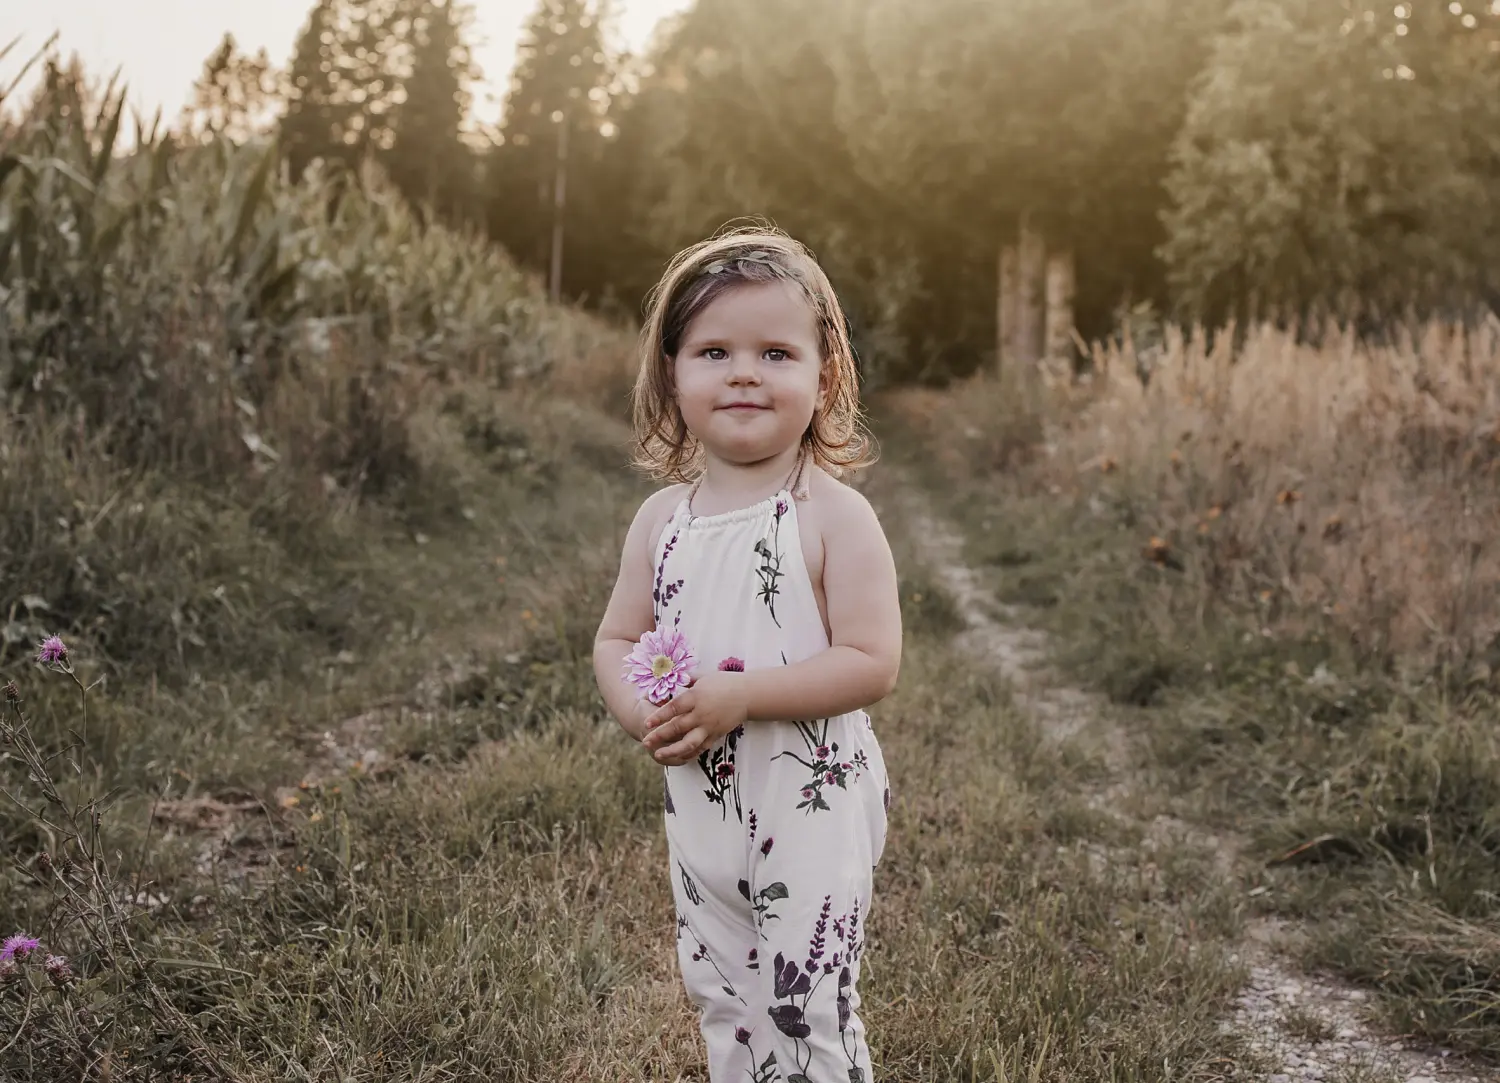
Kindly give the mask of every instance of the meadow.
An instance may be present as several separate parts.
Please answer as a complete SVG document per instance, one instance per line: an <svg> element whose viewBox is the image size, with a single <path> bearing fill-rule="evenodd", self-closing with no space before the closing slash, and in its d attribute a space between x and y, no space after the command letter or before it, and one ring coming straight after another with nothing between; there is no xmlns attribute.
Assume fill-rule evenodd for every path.
<svg viewBox="0 0 1500 1083"><path fill-rule="evenodd" d="M605 718L589 656L625 526L647 487L625 470L630 331L545 302L539 287L480 239L418 220L382 182L284 181L263 146L177 148L145 131L131 156L112 157L122 109L60 94L4 135L0 260L20 260L0 333L0 678L5 678L0 933L38 937L37 958L0 976L0 1076L7 1080L704 1080L696 1029L676 976L657 769ZM1154 349L1100 349L1089 381L985 377L950 392L888 394L873 404L888 459L863 483L887 522L900 565L908 647L899 691L874 712L893 777L892 839L878 876L864 1001L881 1078L896 1080L1262 1079L1266 1066L1225 1021L1244 975L1234 949L1256 911L1271 907L1314 930L1307 962L1342 969L1381 993L1394 1027L1479 1053L1500 1054L1495 918L1497 761L1491 708L1492 474L1493 335L1436 330L1378 349L1330 334L1319 348L1258 331L1240 348L1166 336ZM900 501L918 483L969 536L967 559L1056 643L1065 671L1103 690L1140 739L1126 761L1089 736L1051 733L1002 674L963 647L966 621ZM1309 860L1262 872L1275 889L1257 894L1191 831L1161 841L1147 826L1164 814L1245 832L1260 859L1327 836ZM57 632L67 665L36 665L37 642ZM1099 802L1122 779L1135 782L1128 808Z"/></svg>

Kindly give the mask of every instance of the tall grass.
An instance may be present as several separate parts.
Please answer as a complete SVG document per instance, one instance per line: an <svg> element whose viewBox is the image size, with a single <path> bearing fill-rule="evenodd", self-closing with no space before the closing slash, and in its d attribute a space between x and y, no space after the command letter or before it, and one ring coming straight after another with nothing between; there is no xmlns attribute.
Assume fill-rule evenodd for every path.
<svg viewBox="0 0 1500 1083"><path fill-rule="evenodd" d="M1128 710L1146 708L1130 726L1144 736L1143 778L1166 778L1185 795L1185 812L1246 835L1248 853L1268 860L1259 907L1308 922L1314 933L1311 960L1336 966L1382 990L1396 1028L1500 1055L1500 1006L1493 980L1498 941L1500 752L1495 736L1500 641L1500 322L1465 328L1428 323L1371 342L1337 330L1316 341L1267 327L1213 334L1171 331L1138 349L1128 335L1095 351L1083 378L987 377L947 396L897 396L885 412L927 447L972 535L972 558L987 565L1000 595L1055 632L1074 671Z"/></svg>

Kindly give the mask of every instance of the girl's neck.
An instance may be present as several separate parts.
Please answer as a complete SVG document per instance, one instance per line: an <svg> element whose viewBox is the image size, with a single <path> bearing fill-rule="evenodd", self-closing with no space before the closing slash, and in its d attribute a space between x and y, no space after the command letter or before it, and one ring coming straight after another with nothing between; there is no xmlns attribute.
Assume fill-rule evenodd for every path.
<svg viewBox="0 0 1500 1083"><path fill-rule="evenodd" d="M695 486L694 510L697 515L714 514L754 504L794 485L800 468L805 469L802 459L803 450L799 444L773 457L750 464L732 463L708 454L703 472Z"/></svg>

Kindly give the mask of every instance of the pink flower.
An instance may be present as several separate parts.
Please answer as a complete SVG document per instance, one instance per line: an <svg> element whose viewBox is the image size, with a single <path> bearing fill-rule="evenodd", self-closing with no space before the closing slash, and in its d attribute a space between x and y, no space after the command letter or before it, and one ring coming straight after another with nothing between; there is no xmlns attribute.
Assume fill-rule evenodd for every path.
<svg viewBox="0 0 1500 1083"><path fill-rule="evenodd" d="M30 938L17 934L5 939L0 945L0 960L12 960L17 954L26 955L38 949L41 942L35 938Z"/></svg>
<svg viewBox="0 0 1500 1083"><path fill-rule="evenodd" d="M51 635L40 642L37 661L42 664L55 664L66 660L68 655L68 649L58 635Z"/></svg>
<svg viewBox="0 0 1500 1083"><path fill-rule="evenodd" d="M658 705L667 702L691 683L697 659L686 639L677 628L665 631L653 630L644 634L625 661L622 680L636 686L641 696Z"/></svg>
<svg viewBox="0 0 1500 1083"><path fill-rule="evenodd" d="M733 657L728 657L721 661L718 666L719 671L738 672L744 672L745 666L743 660Z"/></svg>

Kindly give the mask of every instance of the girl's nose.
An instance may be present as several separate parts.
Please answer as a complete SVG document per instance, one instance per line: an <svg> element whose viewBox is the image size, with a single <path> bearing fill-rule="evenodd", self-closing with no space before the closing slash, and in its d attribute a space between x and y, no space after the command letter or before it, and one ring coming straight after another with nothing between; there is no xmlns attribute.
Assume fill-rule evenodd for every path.
<svg viewBox="0 0 1500 1083"><path fill-rule="evenodd" d="M751 384L759 382L759 372L753 358L736 352L732 357L729 373L729 381L734 384Z"/></svg>

